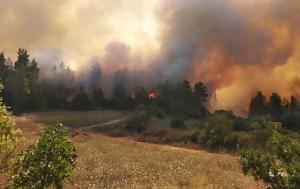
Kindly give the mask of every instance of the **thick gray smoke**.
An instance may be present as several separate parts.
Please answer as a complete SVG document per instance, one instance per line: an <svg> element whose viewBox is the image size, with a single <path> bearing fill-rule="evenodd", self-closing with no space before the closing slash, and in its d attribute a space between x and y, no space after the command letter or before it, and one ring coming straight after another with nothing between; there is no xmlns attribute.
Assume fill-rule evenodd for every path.
<svg viewBox="0 0 300 189"><path fill-rule="evenodd" d="M179 80L187 77L193 80L201 79L207 82L214 88L220 87L227 83L231 82L236 67L257 66L263 69L272 69L274 66L287 63L287 61L294 53L299 36L300 28L300 24L297 20L300 16L299 1L295 0L288 1L284 0L261 1L261 0L248 1L228 0L176 0L168 1L166 0L158 10L157 18L161 23L162 27L161 44L162 42L161 53L157 62L161 75L166 77L167 80Z"/></svg>

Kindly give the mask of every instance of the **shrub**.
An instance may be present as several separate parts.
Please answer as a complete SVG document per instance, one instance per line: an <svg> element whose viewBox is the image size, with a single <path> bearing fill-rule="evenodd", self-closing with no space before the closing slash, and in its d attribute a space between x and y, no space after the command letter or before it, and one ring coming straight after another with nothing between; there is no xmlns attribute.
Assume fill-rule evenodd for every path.
<svg viewBox="0 0 300 189"><path fill-rule="evenodd" d="M163 119L165 118L165 114L164 112L160 107L156 106L147 106L149 107L144 107L145 111L150 115L152 115L158 118Z"/></svg>
<svg viewBox="0 0 300 189"><path fill-rule="evenodd" d="M46 188L52 185L56 188L62 188L62 181L66 178L70 176L71 172L75 165L76 154L75 153L75 148L69 140L66 129L60 124L56 125L45 128L40 138L36 144L29 146L25 152L22 152L17 161L14 170L14 175L12 178L12 188Z"/></svg>
<svg viewBox="0 0 300 189"><path fill-rule="evenodd" d="M140 134L141 133L146 130L147 127L150 119L150 117L147 113L143 112L139 113L135 114L137 115L132 116L126 121L125 125L125 129L129 131L129 132L136 133Z"/></svg>
<svg viewBox="0 0 300 189"><path fill-rule="evenodd" d="M233 135L233 121L227 118L225 115L216 113L207 118L206 122L204 123L204 127L199 131L198 140L199 143L204 146L213 149L227 148L229 147L231 148L236 145L236 140L237 142L236 136Z"/></svg>
<svg viewBox="0 0 300 189"><path fill-rule="evenodd" d="M269 141L270 145L272 148L272 152L265 154L253 149L243 150L240 154L240 162L242 166L242 170L245 174L249 174L253 176L256 180L261 180L270 186L267 188L280 189L296 189L300 188L300 142L285 135L280 134L278 131L274 130L271 138Z"/></svg>
<svg viewBox="0 0 300 189"><path fill-rule="evenodd" d="M250 131L251 129L250 124L248 120L249 119L239 117L237 118L235 118L234 121L233 129L236 131Z"/></svg>
<svg viewBox="0 0 300 189"><path fill-rule="evenodd" d="M272 131L276 128L278 129L282 128L281 123L277 122L268 121L264 121L262 122L255 122L251 124L252 131L250 132L253 142L254 146L261 148L266 148L266 146L267 142L272 135Z"/></svg>
<svg viewBox="0 0 300 189"><path fill-rule="evenodd" d="M0 170L7 170L7 169L11 163L12 157L18 144L20 141L20 130L18 130L14 128L14 124L15 124L12 116L10 112L8 112L6 107L3 103L1 97L0 100ZM0 91L3 89L2 85L0 85Z"/></svg>
<svg viewBox="0 0 300 189"><path fill-rule="evenodd" d="M184 121L180 119L173 119L175 120L171 120L170 127L176 129L185 129L186 127Z"/></svg>

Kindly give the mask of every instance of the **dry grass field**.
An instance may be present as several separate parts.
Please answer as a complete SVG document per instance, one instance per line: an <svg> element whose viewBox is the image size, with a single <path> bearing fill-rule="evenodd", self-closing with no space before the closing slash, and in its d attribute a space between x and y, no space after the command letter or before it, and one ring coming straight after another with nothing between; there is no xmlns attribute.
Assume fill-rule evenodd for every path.
<svg viewBox="0 0 300 189"><path fill-rule="evenodd" d="M262 184L254 181L251 177L245 176L241 173L239 164L236 156L225 154L215 154L204 151L192 150L162 145L137 142L127 138L113 138L94 133L73 129L71 132L72 139L76 146L78 157L71 179L65 182L65 188L75 189L80 188L87 189L110 188L192 188L227 189L241 188L246 189L265 188ZM17 117L17 126L22 129L26 141L30 143L37 139L39 131L40 125L35 122L37 117L41 114L33 114L21 117Z"/></svg>

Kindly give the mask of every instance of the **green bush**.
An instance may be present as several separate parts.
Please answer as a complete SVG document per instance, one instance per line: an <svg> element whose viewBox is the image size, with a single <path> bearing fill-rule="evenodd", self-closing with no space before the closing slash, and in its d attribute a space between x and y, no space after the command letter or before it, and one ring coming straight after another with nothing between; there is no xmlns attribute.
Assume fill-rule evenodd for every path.
<svg viewBox="0 0 300 189"><path fill-rule="evenodd" d="M139 134L146 130L150 119L150 117L147 113L143 112L139 113L138 113L133 116L132 116L126 121L125 125L125 129L132 133L137 133Z"/></svg>
<svg viewBox="0 0 300 189"><path fill-rule="evenodd" d="M240 154L240 162L242 166L242 170L245 174L249 174L253 176L256 180L260 180L264 182L270 187L267 188L278 189L300 189L300 144L299 140L292 139L290 136L280 134L278 131L274 130L272 136L269 141L270 146L272 150L270 153L262 153L254 149L242 150Z"/></svg>
<svg viewBox="0 0 300 189"><path fill-rule="evenodd" d="M75 153L75 148L68 138L67 131L62 125L58 124L58 125L46 127L37 143L28 147L26 151L20 154L15 166L14 171L14 175L12 178L12 188L38 188L42 189L50 186L54 186L56 188L62 188L62 183L64 179L70 176L71 172L75 165L76 154Z"/></svg>
<svg viewBox="0 0 300 189"><path fill-rule="evenodd" d="M12 158L14 154L16 148L20 141L20 130L14 128L15 123L12 116L10 112L8 112L6 107L3 103L1 97L0 99L0 171L6 171L9 167L12 162ZM3 87L0 83L0 91L1 93Z"/></svg>
<svg viewBox="0 0 300 189"><path fill-rule="evenodd" d="M176 129L186 129L186 127L184 121L180 119L173 119L175 120L171 120L170 127Z"/></svg>
<svg viewBox="0 0 300 189"><path fill-rule="evenodd" d="M253 145L252 147L262 148L266 148L267 146L266 147L267 142L272 135L272 132L275 128L280 129L282 128L281 123L277 122L268 121L265 121L261 122L255 122L251 124L252 131L250 133L251 136L253 141Z"/></svg>
<svg viewBox="0 0 300 189"><path fill-rule="evenodd" d="M198 143L206 147L213 149L221 149L230 148L230 149L235 147L237 143L237 139L235 135L233 135L233 121L227 118L225 115L216 113L211 115L210 115L205 122L203 128L198 132L198 136L197 138Z"/></svg>

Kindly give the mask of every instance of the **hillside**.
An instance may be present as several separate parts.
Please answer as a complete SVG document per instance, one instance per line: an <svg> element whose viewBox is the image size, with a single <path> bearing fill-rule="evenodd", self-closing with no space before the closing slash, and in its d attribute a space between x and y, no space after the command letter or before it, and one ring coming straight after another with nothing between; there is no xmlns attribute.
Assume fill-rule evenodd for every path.
<svg viewBox="0 0 300 189"><path fill-rule="evenodd" d="M263 185L256 182L250 177L245 176L241 173L237 157L232 155L211 153L204 151L192 150L162 145L137 142L127 138L113 138L94 133L85 132L74 128L71 132L72 139L76 146L78 157L76 167L70 180L65 183L65 188L231 188L263 188ZM17 127L22 128L26 143L32 143L38 136L40 125L32 120L32 115L24 115L26 116L16 118Z"/></svg>

